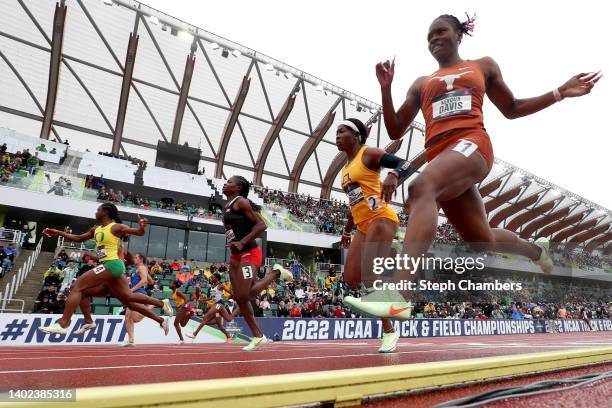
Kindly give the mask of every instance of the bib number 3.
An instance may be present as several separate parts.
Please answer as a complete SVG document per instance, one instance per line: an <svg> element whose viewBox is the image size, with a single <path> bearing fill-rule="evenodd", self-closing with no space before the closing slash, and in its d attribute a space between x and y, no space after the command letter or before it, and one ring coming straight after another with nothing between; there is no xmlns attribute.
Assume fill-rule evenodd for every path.
<svg viewBox="0 0 612 408"><path fill-rule="evenodd" d="M249 265L242 267L242 271L244 279L249 279L253 278L253 270L251 266Z"/></svg>

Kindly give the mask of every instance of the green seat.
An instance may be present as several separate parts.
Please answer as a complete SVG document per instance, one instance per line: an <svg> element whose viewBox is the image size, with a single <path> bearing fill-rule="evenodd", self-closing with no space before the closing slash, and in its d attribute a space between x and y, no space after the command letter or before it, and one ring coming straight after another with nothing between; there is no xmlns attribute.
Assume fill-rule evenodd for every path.
<svg viewBox="0 0 612 408"><path fill-rule="evenodd" d="M109 314L115 315L119 315L121 312L123 308L115 306L116 307L109 307Z"/></svg>
<svg viewBox="0 0 612 408"><path fill-rule="evenodd" d="M276 303L272 303L274 304L271 304L271 310L274 311L278 310L278 305Z"/></svg>
<svg viewBox="0 0 612 408"><path fill-rule="evenodd" d="M158 208L158 204L157 201L150 201L151 208L155 208L154 209Z"/></svg>
<svg viewBox="0 0 612 408"><path fill-rule="evenodd" d="M20 169L19 172L18 172L20 176L27 177L29 174L27 170Z"/></svg>
<svg viewBox="0 0 612 408"><path fill-rule="evenodd" d="M152 292L152 297L156 299L164 299L163 293L161 292Z"/></svg>
<svg viewBox="0 0 612 408"><path fill-rule="evenodd" d="M121 307L122 305L122 304L118 299L113 297L113 298L110 299L109 306L114 307Z"/></svg>
<svg viewBox="0 0 612 408"><path fill-rule="evenodd" d="M93 297L92 305L97 305L106 306L106 298L96 297L94 299Z"/></svg>
<svg viewBox="0 0 612 408"><path fill-rule="evenodd" d="M132 207L133 206L133 202L131 201L127 201L127 199L124 203L124 205L128 207Z"/></svg>
<svg viewBox="0 0 612 408"><path fill-rule="evenodd" d="M273 311L269 310L264 310L263 312L263 316L266 317L274 317L275 313Z"/></svg>

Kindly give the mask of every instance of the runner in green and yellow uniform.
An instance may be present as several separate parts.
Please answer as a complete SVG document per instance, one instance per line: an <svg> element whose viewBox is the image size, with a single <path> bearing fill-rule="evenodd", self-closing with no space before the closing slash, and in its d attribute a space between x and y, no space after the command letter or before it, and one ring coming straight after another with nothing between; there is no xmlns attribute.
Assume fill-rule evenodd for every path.
<svg viewBox="0 0 612 408"><path fill-rule="evenodd" d="M49 237L62 236L68 241L83 242L94 238L96 243L96 252L100 265L82 275L72 286L70 293L65 306L63 316L53 325L39 328L43 332L64 334L68 332L72 316L81 302L84 292L101 285L106 284L113 293L123 304L134 303L148 304L163 308L164 313L169 316L173 316L173 310L168 299L160 300L138 293L132 292L126 279L122 279L126 266L119 256L119 250L122 238L128 235L144 236L148 220L138 216L139 228L131 228L121 223L116 205L105 203L98 207L95 217L99 225L80 235L75 235L53 229L44 229L43 234Z"/></svg>

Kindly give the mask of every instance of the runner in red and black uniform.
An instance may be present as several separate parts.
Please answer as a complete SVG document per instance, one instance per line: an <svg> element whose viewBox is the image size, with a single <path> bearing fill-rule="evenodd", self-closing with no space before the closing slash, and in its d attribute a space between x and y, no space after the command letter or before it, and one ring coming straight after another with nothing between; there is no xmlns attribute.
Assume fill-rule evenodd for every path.
<svg viewBox="0 0 612 408"><path fill-rule="evenodd" d="M391 93L391 85L394 75L394 61L381 63L376 66L376 74L381 87L384 122L390 138L395 140L402 137L421 109L426 123L426 151L429 164L410 184L407 203L408 221L404 244L404 254L413 259L425 254L435 237L439 207L443 210L448 220L457 230L465 242L480 244L479 249L512 253L525 256L538 264L545 273L551 272L553 263L548 253L549 246L548 239L540 238L533 243L520 238L513 232L503 229L490 227L482 198L476 186L490 173L494 158L491 142L484 125L482 108L485 93L505 117L513 119L533 114L567 98L587 95L602 75L598 73L583 73L573 76L564 84L550 92L531 98L517 99L503 80L500 68L492 58L486 57L474 60L464 60L459 56L458 48L465 35L472 35L474 19L469 17L464 23L451 15L441 15L431 23L427 38L429 51L439 64L439 69L431 75L420 77L410 86L405 100L399 110L395 110ZM364 302L362 311L382 317L389 317L391 306ZM415 270L404 271L414 274Z"/></svg>
<svg viewBox="0 0 612 408"><path fill-rule="evenodd" d="M233 295L239 306L245 320L249 326L254 336L249 345L243 348L244 351L253 351L266 344L268 340L258 327L250 301L254 298L273 281L280 278L290 282L293 278L291 273L278 265L274 265L273 270L262 279L257 281L257 272L262 264L262 251L255 240L266 230L267 226L259 214L260 207L247 198L251 184L242 176L232 176L223 187L223 194L228 198L225 206L223 220L226 231L226 240L231 252L230 267L230 279L233 291Z"/></svg>

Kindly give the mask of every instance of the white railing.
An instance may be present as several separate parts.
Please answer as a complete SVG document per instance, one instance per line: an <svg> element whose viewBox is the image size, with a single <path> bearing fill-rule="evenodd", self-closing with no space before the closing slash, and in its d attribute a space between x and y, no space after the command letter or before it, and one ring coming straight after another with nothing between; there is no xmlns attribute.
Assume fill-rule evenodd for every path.
<svg viewBox="0 0 612 408"><path fill-rule="evenodd" d="M2 306L0 309L0 313L10 312L17 313L23 313L23 312L25 308L25 301L21 299L17 299L7 300L6 298L2 298L2 294L0 292L0 302L2 302ZM13 302L17 302L22 306L19 308L15 308L7 307L6 306L7 301L8 303Z"/></svg>
<svg viewBox="0 0 612 408"><path fill-rule="evenodd" d="M2 310L5 310L7 302L16 301L20 301L17 299L13 299L13 297L17 292L20 286L21 286L32 269L40 253L42 245L43 238L41 238L34 251L28 258L23 265L18 271L17 273L13 275L10 283L7 283L2 301Z"/></svg>
<svg viewBox="0 0 612 408"><path fill-rule="evenodd" d="M13 243L18 243L16 244L21 245L22 241L25 236L24 235L21 231L17 230L4 228L0 228L0 241L5 241Z"/></svg>

